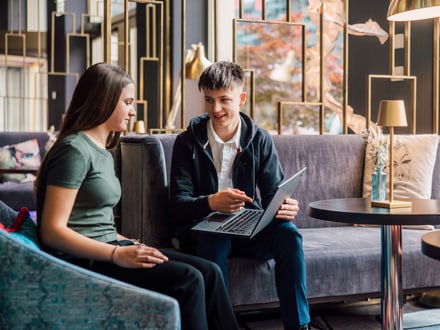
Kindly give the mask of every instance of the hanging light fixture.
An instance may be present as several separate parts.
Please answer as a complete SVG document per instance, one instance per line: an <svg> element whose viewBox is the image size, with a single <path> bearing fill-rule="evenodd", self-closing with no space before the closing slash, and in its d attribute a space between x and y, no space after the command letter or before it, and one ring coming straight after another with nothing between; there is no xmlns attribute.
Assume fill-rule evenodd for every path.
<svg viewBox="0 0 440 330"><path fill-rule="evenodd" d="M440 17L440 0L391 0L387 16L389 21L409 21L426 19L431 18Z"/></svg>

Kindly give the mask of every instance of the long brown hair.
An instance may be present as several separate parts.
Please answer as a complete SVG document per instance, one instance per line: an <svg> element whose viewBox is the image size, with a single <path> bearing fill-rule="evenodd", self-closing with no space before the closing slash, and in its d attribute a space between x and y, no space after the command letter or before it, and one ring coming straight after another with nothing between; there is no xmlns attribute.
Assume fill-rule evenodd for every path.
<svg viewBox="0 0 440 330"><path fill-rule="evenodd" d="M65 137L70 134L93 128L105 122L112 114L117 104L123 88L134 82L126 72L120 68L106 63L97 63L88 68L81 77L75 89L69 106L63 121L58 137L57 141L61 141ZM120 132L112 132L107 139L107 148L111 148L115 146L120 136Z"/></svg>
<svg viewBox="0 0 440 330"><path fill-rule="evenodd" d="M116 107L123 89L128 85L134 83L132 79L127 72L120 68L106 63L98 63L89 67L81 76L76 86L70 103L62 123L55 145L64 139L68 135L81 131L93 128L105 122L112 114ZM111 132L107 138L106 149L112 149L118 142L121 132ZM42 188L41 171L39 171L35 185L36 189L37 200L45 196L41 196ZM45 165L46 156L42 162L40 169Z"/></svg>

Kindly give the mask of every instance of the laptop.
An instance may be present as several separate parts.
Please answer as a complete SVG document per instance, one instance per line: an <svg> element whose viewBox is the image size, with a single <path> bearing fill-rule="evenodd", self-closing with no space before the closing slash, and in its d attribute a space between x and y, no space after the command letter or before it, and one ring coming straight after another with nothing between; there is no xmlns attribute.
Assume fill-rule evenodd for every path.
<svg viewBox="0 0 440 330"><path fill-rule="evenodd" d="M283 182L278 188L266 210L256 209L246 209L244 208L237 212L231 214L229 213L216 212L210 213L207 217L203 219L196 225L192 227L192 230L239 237L252 238L263 229L272 222L280 206L287 197L291 197L305 173L306 167L294 175Z"/></svg>

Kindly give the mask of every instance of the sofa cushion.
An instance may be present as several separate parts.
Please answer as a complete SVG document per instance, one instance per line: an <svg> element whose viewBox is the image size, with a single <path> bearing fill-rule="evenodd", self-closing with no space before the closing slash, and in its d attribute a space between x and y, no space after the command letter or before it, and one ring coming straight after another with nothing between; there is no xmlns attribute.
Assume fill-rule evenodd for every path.
<svg viewBox="0 0 440 330"><path fill-rule="evenodd" d="M430 134L428 135L396 135L394 141L394 152L393 156L394 168L394 176L393 180L394 186L393 198L423 198L421 199L431 198L433 173L437 155L438 143L438 135ZM370 158L366 156L363 186L363 197L371 197L371 178L374 168ZM384 172L389 173L389 169L387 167ZM368 155L368 146L365 154ZM386 180L389 181L389 174Z"/></svg>
<svg viewBox="0 0 440 330"><path fill-rule="evenodd" d="M362 179L364 164L365 143L360 135L351 135L328 135L324 137L319 135L300 135L296 136L280 135L274 135L273 139L286 177L291 176L305 166L307 166L306 174L293 196L299 202L300 210L294 221L299 228L330 227L347 225L339 223L310 218L307 213L309 203L313 201L337 198L362 197Z"/></svg>
<svg viewBox="0 0 440 330"><path fill-rule="evenodd" d="M310 228L300 229L303 239L303 245L306 264L307 280L307 291L309 299L316 302L322 302L344 300L349 296L368 297L380 296L381 284L381 228L342 226L330 228ZM255 259L234 257L228 260L231 300L236 310L247 309L252 305L265 304L273 304L278 302L275 280L275 263L273 259L264 261ZM404 290L427 288L440 285L440 277L436 276L440 270L440 262L426 256L421 252L420 245L421 236L426 232L405 228L402 232L402 277Z"/></svg>
<svg viewBox="0 0 440 330"><path fill-rule="evenodd" d="M37 138L27 140L16 144L4 146L0 148L0 167L10 169L25 167L39 167L41 163L39 144ZM4 182L29 182L34 180L35 176L29 173L17 174L4 173L0 175L0 180Z"/></svg>
<svg viewBox="0 0 440 330"><path fill-rule="evenodd" d="M393 196L395 199L402 198L418 198L427 199L431 198L433 173L436 162L438 145L438 135L432 134L426 135L396 135L394 141L394 148L393 161L395 165L393 182L394 190ZM371 179L374 168L373 163L368 155L369 149L367 145L363 185L363 196L369 198L371 195ZM434 229L433 225L419 224L421 225L404 225L405 228L428 230ZM387 178L387 199L389 192L389 168L386 168Z"/></svg>

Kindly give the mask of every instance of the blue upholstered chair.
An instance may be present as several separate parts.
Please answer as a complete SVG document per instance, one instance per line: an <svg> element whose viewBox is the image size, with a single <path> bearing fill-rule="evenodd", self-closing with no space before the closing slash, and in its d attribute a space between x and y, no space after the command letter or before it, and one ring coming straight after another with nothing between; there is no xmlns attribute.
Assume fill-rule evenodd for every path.
<svg viewBox="0 0 440 330"><path fill-rule="evenodd" d="M0 329L181 329L178 302L170 297L123 283L65 262L29 245L6 231L0 230ZM0 221L7 226L15 219L17 212L8 207L0 201Z"/></svg>

